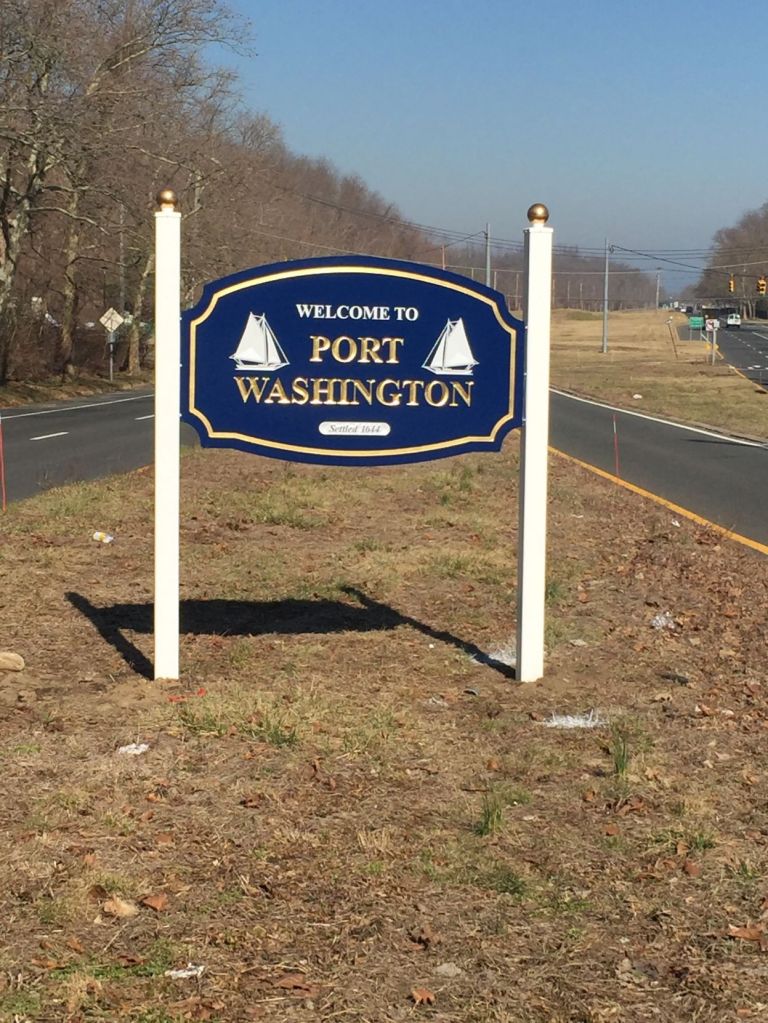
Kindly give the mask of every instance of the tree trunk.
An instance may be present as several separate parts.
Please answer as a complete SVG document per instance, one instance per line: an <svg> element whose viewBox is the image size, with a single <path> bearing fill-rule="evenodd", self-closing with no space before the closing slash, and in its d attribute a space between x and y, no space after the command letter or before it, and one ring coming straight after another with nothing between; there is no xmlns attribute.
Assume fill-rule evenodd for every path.
<svg viewBox="0 0 768 1023"><path fill-rule="evenodd" d="M125 371L130 376L136 375L140 368L140 336L142 313L147 287L147 283L154 267L154 253L150 252L146 259L135 290L133 300L133 317L128 334L128 346L125 364Z"/></svg>
<svg viewBox="0 0 768 1023"><path fill-rule="evenodd" d="M7 307L0 321L0 385L7 383L11 375L16 337L16 322L11 307Z"/></svg>
<svg viewBox="0 0 768 1023"><path fill-rule="evenodd" d="M7 365L9 354L3 350L9 343L10 327L7 322L21 249L30 229L30 218L33 203L44 188L46 177L53 163L47 156L43 145L35 143L31 147L19 170L22 184L15 193L8 187L14 176L14 164L18 151L14 144L6 150L6 161L1 173L5 186L0 193L0 325L0 365ZM48 88L48 74L43 74L38 83L39 94L45 96Z"/></svg>
<svg viewBox="0 0 768 1023"><path fill-rule="evenodd" d="M73 359L78 303L78 291L76 279L76 265L79 253L82 226L78 217L79 193L73 190L66 210L71 217L64 254L65 260L65 271L63 289L63 305L62 318L56 362L63 376L71 375L73 371Z"/></svg>
<svg viewBox="0 0 768 1023"><path fill-rule="evenodd" d="M14 216L3 215L0 225L1 230L0 239L0 372L4 375L9 372L11 341L14 332L12 325L14 318L12 304L12 296L16 278L16 272L21 248L29 228L29 202L24 201Z"/></svg>

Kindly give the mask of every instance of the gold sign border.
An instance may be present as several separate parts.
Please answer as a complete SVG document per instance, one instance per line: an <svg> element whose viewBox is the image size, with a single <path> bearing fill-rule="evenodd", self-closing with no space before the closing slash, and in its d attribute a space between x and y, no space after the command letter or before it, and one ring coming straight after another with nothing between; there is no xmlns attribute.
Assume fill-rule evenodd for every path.
<svg viewBox="0 0 768 1023"><path fill-rule="evenodd" d="M314 455L325 455L338 458L377 458L440 450L470 443L493 441L503 425L514 418L515 372L515 345L518 341L518 330L505 322L500 312L497 302L465 286L418 273L391 268L343 266L313 267L284 271L250 279L233 284L214 292L205 310L190 322L189 411L203 423L210 438L228 440L237 440L274 449ZM484 302L491 307L499 324L510 336L510 409L493 427L487 436L468 436L438 443L401 448L352 451L302 446L257 438L239 433L217 431L211 422L195 405L195 391L197 344L196 330L212 313L220 298L238 291L288 278L341 273L350 273L400 277L449 288Z"/></svg>

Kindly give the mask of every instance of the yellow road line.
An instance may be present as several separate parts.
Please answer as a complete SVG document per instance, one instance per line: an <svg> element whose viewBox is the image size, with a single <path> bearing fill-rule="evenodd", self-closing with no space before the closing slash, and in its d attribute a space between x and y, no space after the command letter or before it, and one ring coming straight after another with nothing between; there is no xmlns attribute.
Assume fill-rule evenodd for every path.
<svg viewBox="0 0 768 1023"><path fill-rule="evenodd" d="M707 527L721 534L725 538L732 540L765 554L768 554L768 546L734 532L695 513L599 468L572 456L556 448L550 446L549 450L560 457L577 465L640 496L651 500L676 513L696 523Z"/></svg>
<svg viewBox="0 0 768 1023"><path fill-rule="evenodd" d="M729 368L733 371L758 388L765 393L768 393L768 391L761 384L754 380L749 377L739 369L729 364Z"/></svg>

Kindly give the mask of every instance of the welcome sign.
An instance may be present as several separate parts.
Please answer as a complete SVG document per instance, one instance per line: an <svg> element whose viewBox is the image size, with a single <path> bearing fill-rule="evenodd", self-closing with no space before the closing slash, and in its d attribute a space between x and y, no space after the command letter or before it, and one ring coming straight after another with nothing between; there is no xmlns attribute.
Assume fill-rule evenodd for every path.
<svg viewBox="0 0 768 1023"><path fill-rule="evenodd" d="M196 428L203 446L232 447L285 460L352 465L378 465L426 460L477 450L498 450L506 433L522 424L523 382L523 323L510 316L501 294L470 279L422 264L368 257L335 257L274 264L240 272L207 285L197 306L182 316L181 418Z"/></svg>

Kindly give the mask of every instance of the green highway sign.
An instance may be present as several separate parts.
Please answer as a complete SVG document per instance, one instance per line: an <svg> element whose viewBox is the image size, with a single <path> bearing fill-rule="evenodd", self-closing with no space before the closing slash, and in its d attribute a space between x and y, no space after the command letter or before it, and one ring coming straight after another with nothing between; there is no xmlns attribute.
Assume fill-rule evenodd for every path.
<svg viewBox="0 0 768 1023"><path fill-rule="evenodd" d="M692 329L704 329L704 318L701 316L690 316L688 322L689 327Z"/></svg>

